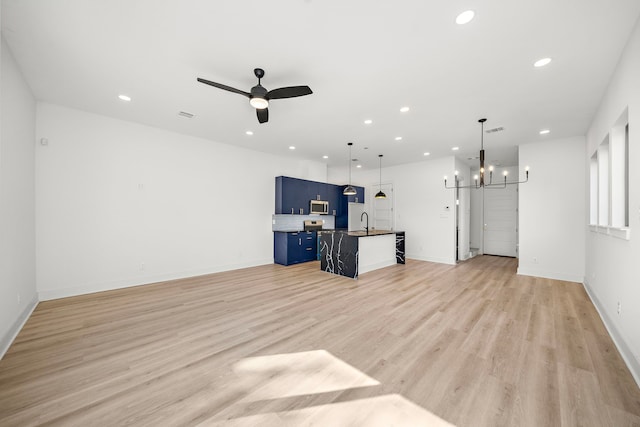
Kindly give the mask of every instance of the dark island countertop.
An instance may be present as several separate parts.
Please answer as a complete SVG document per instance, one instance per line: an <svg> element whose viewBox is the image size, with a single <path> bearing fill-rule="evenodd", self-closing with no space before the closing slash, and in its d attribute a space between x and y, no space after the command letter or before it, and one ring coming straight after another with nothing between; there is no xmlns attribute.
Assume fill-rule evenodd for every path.
<svg viewBox="0 0 640 427"><path fill-rule="evenodd" d="M326 233L341 233L345 234L349 236L358 237L366 237L383 235L403 233L402 231L394 230L369 230L368 234L365 230L352 231L342 230L319 230L319 232Z"/></svg>

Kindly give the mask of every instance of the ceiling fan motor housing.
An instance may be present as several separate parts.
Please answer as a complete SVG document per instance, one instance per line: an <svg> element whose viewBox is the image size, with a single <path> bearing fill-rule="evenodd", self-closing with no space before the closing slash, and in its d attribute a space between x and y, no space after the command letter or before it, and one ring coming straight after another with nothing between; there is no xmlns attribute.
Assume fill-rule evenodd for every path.
<svg viewBox="0 0 640 427"><path fill-rule="evenodd" d="M267 91L264 87L259 84L258 84L251 89L251 93L252 97L258 97L265 98L267 93Z"/></svg>

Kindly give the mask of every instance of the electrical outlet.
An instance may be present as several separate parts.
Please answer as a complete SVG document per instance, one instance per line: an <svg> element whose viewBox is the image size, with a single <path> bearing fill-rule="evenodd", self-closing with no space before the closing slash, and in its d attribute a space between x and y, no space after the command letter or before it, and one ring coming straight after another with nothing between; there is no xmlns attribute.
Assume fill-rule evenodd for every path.
<svg viewBox="0 0 640 427"><path fill-rule="evenodd" d="M538 260L535 256L533 259L533 264L538 264Z"/></svg>
<svg viewBox="0 0 640 427"><path fill-rule="evenodd" d="M19 292L17 295L17 301L19 305L21 302L21 295Z"/></svg>
<svg viewBox="0 0 640 427"><path fill-rule="evenodd" d="M621 302L618 302L617 305L617 314L620 315L621 313Z"/></svg>
<svg viewBox="0 0 640 427"><path fill-rule="evenodd" d="M143 263L141 263L140 270L143 271L144 271L145 267L145 264Z"/></svg>

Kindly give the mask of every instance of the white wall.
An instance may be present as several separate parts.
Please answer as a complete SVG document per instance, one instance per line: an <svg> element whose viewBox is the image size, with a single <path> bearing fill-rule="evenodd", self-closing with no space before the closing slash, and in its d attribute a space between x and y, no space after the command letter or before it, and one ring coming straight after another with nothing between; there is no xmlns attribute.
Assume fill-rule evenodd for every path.
<svg viewBox="0 0 640 427"><path fill-rule="evenodd" d="M630 241L586 230L586 264L585 285L618 347L635 377L636 381L640 384L640 296L640 269L638 265L640 258L640 172L640 96L640 54L640 24L637 24L623 54L608 88L587 134L587 148L583 155L583 162L588 165L590 157L621 114L628 106L629 122L629 201ZM617 313L617 303L621 302L621 313Z"/></svg>
<svg viewBox="0 0 640 427"><path fill-rule="evenodd" d="M455 168L454 156L442 159L436 159L382 169L383 181L392 183L394 191L395 229L406 231L406 257L413 259L455 264L455 191L444 189L443 176L447 175L451 181ZM352 184L367 188L377 185L379 181L379 169L352 171ZM348 174L343 168L329 168L328 173L329 183L344 184L348 179ZM369 212L369 206L364 207Z"/></svg>
<svg viewBox="0 0 640 427"><path fill-rule="evenodd" d="M35 101L12 56L3 38L0 49L1 72L0 97L1 101L0 122L0 357L4 354L37 303L35 272L34 184L34 155Z"/></svg>
<svg viewBox="0 0 640 427"><path fill-rule="evenodd" d="M585 267L585 241L584 234L586 213L585 182L587 169L584 160L585 140L582 136L521 145L519 149L519 163L521 171L521 180L524 179L524 168L530 165L530 178L528 183L519 186L519 263L518 274L579 282L583 282Z"/></svg>
<svg viewBox="0 0 640 427"><path fill-rule="evenodd" d="M470 208L471 212L470 221L470 247L479 249L479 254L482 254L483 246L483 233L484 197L483 198L484 189L479 189L470 192ZM479 175L479 169L477 170L472 170L470 175Z"/></svg>
<svg viewBox="0 0 640 427"><path fill-rule="evenodd" d="M285 175L320 181L326 181L326 166L320 162L298 161L261 153L45 103L38 103L36 139L48 138L48 146L36 145L36 196L37 286L41 300L270 263L273 259L272 215L274 211L275 175Z"/></svg>
<svg viewBox="0 0 640 427"><path fill-rule="evenodd" d="M458 211L458 229L458 259L462 261L469 258L470 244L470 239L471 193L477 191L476 189L460 189L458 197L459 202ZM455 169L459 172L460 186L466 186L473 185L472 176L470 172L470 167L456 157L455 162ZM455 195L455 190L453 190Z"/></svg>

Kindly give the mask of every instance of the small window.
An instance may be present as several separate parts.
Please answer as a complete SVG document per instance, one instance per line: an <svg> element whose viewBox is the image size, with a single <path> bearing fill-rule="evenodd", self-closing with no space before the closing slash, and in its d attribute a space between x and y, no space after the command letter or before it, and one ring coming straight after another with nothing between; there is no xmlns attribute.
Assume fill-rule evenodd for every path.
<svg viewBox="0 0 640 427"><path fill-rule="evenodd" d="M625 227L629 227L630 224L629 219L630 210L629 209L629 125L627 119L627 123L625 127L625 193L624 191L625 207L624 209L625 213Z"/></svg>
<svg viewBox="0 0 640 427"><path fill-rule="evenodd" d="M628 216L628 124L627 111L620 117L611 130L610 137L610 191L611 205L610 207L611 217L608 225L618 228L628 227L629 223Z"/></svg>
<svg viewBox="0 0 640 427"><path fill-rule="evenodd" d="M598 225L598 163L597 150L592 156L590 160L590 225Z"/></svg>
<svg viewBox="0 0 640 427"><path fill-rule="evenodd" d="M626 110L615 123L590 159L589 167L590 181L590 224L605 227L606 234L612 234L613 229L629 228L629 132L628 111ZM612 232L606 232L609 228Z"/></svg>
<svg viewBox="0 0 640 427"><path fill-rule="evenodd" d="M598 225L602 226L606 226L610 225L610 194L609 165L609 134L597 149L598 169Z"/></svg>

